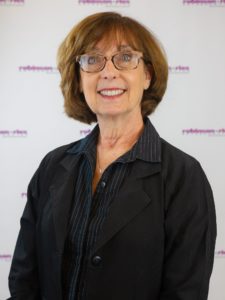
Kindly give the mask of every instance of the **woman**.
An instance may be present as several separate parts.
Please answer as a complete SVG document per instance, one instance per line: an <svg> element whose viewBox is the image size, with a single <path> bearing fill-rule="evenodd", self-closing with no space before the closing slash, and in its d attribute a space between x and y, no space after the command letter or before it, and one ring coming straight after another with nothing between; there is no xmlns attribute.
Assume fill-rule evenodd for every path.
<svg viewBox="0 0 225 300"><path fill-rule="evenodd" d="M166 88L168 68L164 53L155 37L143 26L133 19L110 12L93 14L86 18L73 28L61 45L58 54L58 67L62 77L61 87L65 100L65 110L70 117L86 123L97 122L97 125L87 137L71 144L56 149L46 155L28 186L28 200L21 221L21 227L12 263L9 279L9 283L12 299L78 300L182 300L207 299L209 281L213 265L214 250L216 234L216 220L212 192L206 177L200 165L195 159L179 150L160 138L147 116L152 113L162 98Z"/></svg>

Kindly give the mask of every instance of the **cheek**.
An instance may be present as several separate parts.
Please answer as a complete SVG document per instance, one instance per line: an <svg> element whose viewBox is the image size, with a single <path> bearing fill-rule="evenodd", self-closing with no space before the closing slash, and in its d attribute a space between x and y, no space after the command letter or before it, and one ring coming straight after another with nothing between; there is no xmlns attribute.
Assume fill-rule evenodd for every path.
<svg viewBox="0 0 225 300"><path fill-rule="evenodd" d="M96 83L97 82L90 77L89 77L83 76L82 81L81 79L82 91L84 95L85 100L89 108L95 113L96 106L97 100Z"/></svg>
<svg viewBox="0 0 225 300"><path fill-rule="evenodd" d="M130 89L137 94L142 94L142 93L144 90L146 85L146 81L147 77L145 72L144 71L144 70L137 69L135 74L132 75L134 76L130 76L129 81Z"/></svg>
<svg viewBox="0 0 225 300"><path fill-rule="evenodd" d="M84 94L86 98L91 97L89 96L93 97L93 94L96 94L96 85L95 81L91 80L91 78L86 78L81 80L82 91Z"/></svg>
<svg viewBox="0 0 225 300"><path fill-rule="evenodd" d="M140 76L133 81L131 85L131 93L137 97L141 97L144 91L144 80L143 75L142 77L140 73Z"/></svg>

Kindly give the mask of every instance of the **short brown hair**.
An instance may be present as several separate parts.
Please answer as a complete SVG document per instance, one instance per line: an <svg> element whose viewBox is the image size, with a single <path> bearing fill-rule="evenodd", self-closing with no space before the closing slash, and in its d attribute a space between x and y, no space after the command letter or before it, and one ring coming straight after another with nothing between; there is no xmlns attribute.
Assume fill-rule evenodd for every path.
<svg viewBox="0 0 225 300"><path fill-rule="evenodd" d="M144 117L152 113L161 100L166 90L168 74L168 66L165 54L159 42L151 32L141 24L135 20L129 17L123 16L115 12L104 12L90 15L73 27L60 46L58 50L57 59L57 63L61 76L61 82L60 86L64 97L64 108L68 116L85 123L89 124L97 121L96 116L89 108L85 100L83 93L80 92L80 68L78 63L76 63L76 56L83 54L87 51L92 49L100 40L104 41L106 45L110 45L112 41L116 41L120 45L121 41L125 41L135 50L141 51L147 66L148 66L151 74L151 83L148 89L144 91L141 106L142 117Z"/></svg>

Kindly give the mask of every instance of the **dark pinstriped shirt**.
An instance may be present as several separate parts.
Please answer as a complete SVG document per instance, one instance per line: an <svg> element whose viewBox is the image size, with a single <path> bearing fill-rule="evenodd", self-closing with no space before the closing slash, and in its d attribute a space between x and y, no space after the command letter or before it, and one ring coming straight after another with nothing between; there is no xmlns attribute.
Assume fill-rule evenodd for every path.
<svg viewBox="0 0 225 300"><path fill-rule="evenodd" d="M68 152L79 156L79 171L76 170L74 201L70 216L68 233L65 245L63 269L63 281L64 299L69 300L78 300L82 294L83 290L83 284L85 281L85 267L87 259L89 259L94 245L101 231L102 225L109 211L111 204L123 185L131 170L132 164L137 158L148 162L161 160L160 145L160 138L158 134L148 118L146 118L143 132L134 146L126 153L113 162L104 172L97 186L94 194L92 194L92 182L95 170L96 158L96 146L99 133L99 129L98 124L89 135L74 145Z"/></svg>

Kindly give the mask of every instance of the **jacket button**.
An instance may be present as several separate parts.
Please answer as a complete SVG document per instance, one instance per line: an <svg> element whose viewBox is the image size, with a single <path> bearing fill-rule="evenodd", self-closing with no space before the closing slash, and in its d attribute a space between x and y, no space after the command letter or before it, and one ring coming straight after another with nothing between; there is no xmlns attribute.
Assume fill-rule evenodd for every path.
<svg viewBox="0 0 225 300"><path fill-rule="evenodd" d="M106 182L105 181L101 181L101 187L104 188L105 188L106 184Z"/></svg>
<svg viewBox="0 0 225 300"><path fill-rule="evenodd" d="M94 256L92 259L92 264L95 266L99 266L101 264L102 258L99 256Z"/></svg>

